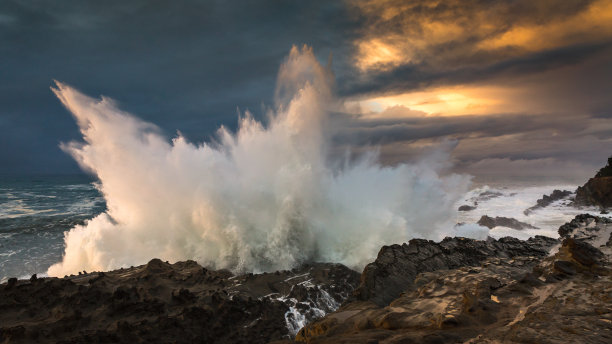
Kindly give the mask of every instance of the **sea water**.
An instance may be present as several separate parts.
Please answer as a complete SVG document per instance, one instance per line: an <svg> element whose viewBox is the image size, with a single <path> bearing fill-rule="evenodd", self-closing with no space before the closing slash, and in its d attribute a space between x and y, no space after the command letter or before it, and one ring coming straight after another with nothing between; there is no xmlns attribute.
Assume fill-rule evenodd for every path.
<svg viewBox="0 0 612 344"><path fill-rule="evenodd" d="M538 200L545 195L550 195L555 189L575 192L577 185L571 184L562 184L542 185L523 183L493 183L476 185L456 204L457 208L462 205L476 206L474 210L466 211L457 211L455 231L455 235L480 233L476 238L483 239L488 236L498 239L502 237L509 236L525 240L536 235L540 235L558 238L558 228L565 223L571 221L577 214L588 213L609 218L609 214L600 214L602 210L597 207L574 207L573 202L574 193L564 198L553 202L545 207L534 209L528 212L526 210L536 205ZM513 218L521 222L529 224L537 228L519 230L500 226L489 229L477 225L478 220L485 215L492 217L502 217Z"/></svg>
<svg viewBox="0 0 612 344"><path fill-rule="evenodd" d="M33 274L44 276L49 266L62 260L62 255L65 249L64 234L77 225L82 224L106 210L104 199L98 190L94 179L84 175L74 176L0 176L0 282L5 282L9 277L28 278ZM557 237L557 230L559 226L571 220L575 215L586 212L599 215L599 208L576 208L571 205L571 197L553 202L550 206L535 210L527 215L523 211L535 205L537 200L545 194L549 194L555 189L575 191L576 185L567 184L542 186L532 185L498 185L476 185L457 203L457 207L461 205L476 205L476 209L469 211L457 211L456 218L458 225L448 231L449 235L477 234L465 229L478 228L482 237L490 236L496 238L511 236L523 239L536 235ZM504 227L496 227L490 230L475 225L482 215L511 217L539 228L519 230Z"/></svg>
<svg viewBox="0 0 612 344"><path fill-rule="evenodd" d="M1 175L0 180L0 283L11 277L28 278L33 274L44 275L50 265L61 260L64 249L64 233L76 225L80 224L105 210L105 203L92 178L82 175L56 176L52 175L38 176L15 176Z"/></svg>

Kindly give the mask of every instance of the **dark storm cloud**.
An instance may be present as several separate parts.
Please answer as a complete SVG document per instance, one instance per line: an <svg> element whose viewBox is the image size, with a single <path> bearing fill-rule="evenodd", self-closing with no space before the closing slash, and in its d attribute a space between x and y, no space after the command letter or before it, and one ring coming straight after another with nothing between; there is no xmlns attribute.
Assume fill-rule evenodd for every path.
<svg viewBox="0 0 612 344"><path fill-rule="evenodd" d="M444 85L457 85L510 78L515 79L535 73L581 63L610 47L612 42L612 23L608 20L612 7L608 2L602 0L590 1L470 1L462 0L440 1L365 0L361 1L350 1L354 13L365 23L359 30L360 36L355 43L355 64L361 69L360 73L349 75L342 85L341 93L348 96L389 93L399 93L431 86Z"/></svg>
<svg viewBox="0 0 612 344"><path fill-rule="evenodd" d="M0 129L5 141L0 149L1 172L44 171L78 170L58 147L58 143L76 138L78 131L73 121L48 89L54 79L62 80L94 96L102 94L118 100L122 108L159 125L171 135L176 129L195 141L205 140L220 125L234 127L237 122L236 108L249 109L257 116L262 115L262 104L271 105L278 66L293 44L310 44L323 60L332 52L338 62L347 56L354 29L342 3L317 2L245 1L239 4L220 1L15 1L9 0L0 2L0 64L2 71L0 82Z"/></svg>
<svg viewBox="0 0 612 344"><path fill-rule="evenodd" d="M324 1L165 1L3 0L0 7L0 172L76 172L79 168L58 147L59 143L80 138L74 121L48 89L54 79L61 80L93 96L104 95L117 100L121 108L160 126L169 137L178 129L192 141L207 140L221 124L233 129L237 122L237 109L249 109L260 119L273 101L277 70L292 45L310 44L321 62L333 53L333 70L339 95L355 101L386 95L466 85L482 89L493 86L511 90L512 99L502 99L505 105L519 104L521 108L500 108L470 116L430 116L408 109L387 110L378 116L335 115L340 130L334 142L357 151L369 145L380 145L382 159L389 164L405 161L446 139L458 140L453 152L458 171L478 174L495 171L510 173L538 173L538 163L547 171L574 177L603 162L612 149L610 128L612 75L612 24L606 19L612 10L608 2L600 0L586 1L424 1L376 0L334 2ZM423 104L437 99L423 99Z"/></svg>
<svg viewBox="0 0 612 344"><path fill-rule="evenodd" d="M451 136L458 139L470 137L485 137L492 138L505 135L522 134L545 129L553 131L558 135L574 135L589 128L589 121L588 117L515 114L492 114L485 116L475 116L471 115L459 116L441 116L383 119L343 121L338 126L341 132L335 139L340 143L351 143L365 145L387 144L399 141L414 141L424 139L431 139ZM612 128L607 128L604 135L612 135Z"/></svg>
<svg viewBox="0 0 612 344"><path fill-rule="evenodd" d="M428 87L446 85L461 85L494 81L505 82L527 76L581 63L593 57L601 55L612 59L612 41L593 44L579 44L507 59L488 65L470 65L451 70L444 70L432 69L424 63L403 65L390 70L372 72L366 76L361 75L357 77L348 76L339 90L340 94L353 97L371 94L400 93L417 90Z"/></svg>
<svg viewBox="0 0 612 344"><path fill-rule="evenodd" d="M552 114L501 114L453 116L430 116L416 114L408 109L395 108L391 110L396 116L403 111L410 114L406 117L380 118L362 118L344 114L334 115L334 123L340 130L334 140L338 148L337 154L344 154L345 148L356 154L375 146L380 147L381 161L390 165L413 160L451 139L457 143L452 149L454 165L453 171L475 175L478 182L497 176L497 180L519 179L544 182L563 182L580 183L594 173L612 152L612 122L588 115Z"/></svg>
<svg viewBox="0 0 612 344"><path fill-rule="evenodd" d="M451 103L429 108L429 116L415 114L413 109L404 109L404 115L398 109L388 108L377 116L372 114L345 127L336 140L343 147L381 145L381 158L390 164L408 160L446 139L459 140L453 152L457 170L477 175L498 175L502 178L527 175L563 179L579 182L605 161L612 151L612 129L609 119L612 108L609 97L612 86L612 4L608 1L467 1L461 0L439 1L364 0L351 2L353 13L365 22L355 43L354 65L359 70L338 83L340 93L363 104L374 104L373 109L401 104L419 109L427 109L419 106L442 101L435 95L463 94L480 106L489 107L474 114ZM417 102L410 94L425 94L424 102ZM446 116L443 109L449 109L462 116Z"/></svg>

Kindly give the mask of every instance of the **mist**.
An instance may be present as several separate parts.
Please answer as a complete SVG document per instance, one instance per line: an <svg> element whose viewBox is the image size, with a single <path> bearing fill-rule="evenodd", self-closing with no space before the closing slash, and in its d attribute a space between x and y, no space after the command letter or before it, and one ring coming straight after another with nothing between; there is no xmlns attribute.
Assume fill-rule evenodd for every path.
<svg viewBox="0 0 612 344"><path fill-rule="evenodd" d="M265 124L256 120L247 112L241 115L236 133L220 127L211 143L190 143L180 133L169 141L157 127L123 111L109 98L94 99L59 81L53 91L75 118L84 140L61 145L81 166L99 178L99 188L107 203L107 211L66 233L64 259L48 269L49 276L61 276L83 270L97 271L141 264L155 257L171 261L191 259L211 268L227 268L235 272L256 272L289 269L305 262L320 261L336 262L359 269L374 258L382 245L405 242L414 237L439 239L452 232L455 203L467 192L470 176L444 173L449 165L448 149L443 148L427 154L415 162L382 167L375 147L357 158L346 155L330 154L334 127L329 125L330 113L342 107L342 102L334 96L334 79L329 66L321 66L309 47L293 48L279 70L275 105Z"/></svg>

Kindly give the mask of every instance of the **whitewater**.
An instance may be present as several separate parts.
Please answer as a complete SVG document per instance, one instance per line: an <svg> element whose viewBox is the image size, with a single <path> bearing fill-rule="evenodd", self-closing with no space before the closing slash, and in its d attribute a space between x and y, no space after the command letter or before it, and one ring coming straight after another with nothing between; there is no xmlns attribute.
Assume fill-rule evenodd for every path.
<svg viewBox="0 0 612 344"><path fill-rule="evenodd" d="M306 262L318 261L342 263L358 271L375 258L382 245L408 242L412 237L439 240L449 235L477 238L513 236L525 239L534 235L556 236L557 227L585 210L574 209L565 199L527 215L522 212L535 204L536 200L556 188L574 190L576 185L498 187L471 185L471 176L450 173L449 145L443 145L414 161L393 166L381 166L376 147L365 153L332 154L335 126L330 124L333 114L345 112L343 102L334 95L334 79L330 66L320 65L309 47L293 48L278 73L275 103L265 123L255 120L249 112L242 113L236 133L221 127L208 143L192 143L180 134L170 140L154 125L125 112L110 98L92 98L59 81L53 91L75 118L84 140L61 145L84 169L96 177L96 187L105 200L106 208L96 216L64 233L64 251L61 261L50 266L47 272L49 276L62 276L83 271L101 271L141 264L155 258L171 261L191 259L214 269L226 268L236 272L257 272L289 269ZM482 215L512 217L539 228L521 231L501 227L490 229L475 224ZM459 205L478 203L477 209L467 212L457 211ZM496 197L482 197L491 192Z"/></svg>
<svg viewBox="0 0 612 344"><path fill-rule="evenodd" d="M414 163L385 167L379 164L376 150L354 157L347 154L340 158L330 153L333 126L328 125L331 112L342 106L333 94L333 76L329 67L319 64L310 48L294 47L278 73L275 110L270 112L267 125L257 121L247 112L242 114L236 134L220 127L212 143L193 144L180 135L169 141L157 127L123 111L109 98L94 99L61 82L52 90L75 118L84 140L63 145L82 167L98 177L100 190L108 209L83 225L76 226L65 235L65 250L62 261L48 268L48 275L61 276L82 271L98 271L144 263L154 257L172 261L192 259L206 266L231 269L236 272L288 269L309 261L337 262L358 269L373 259L382 245L405 242L413 237L440 239L452 228L455 203L468 191L470 176L454 174L440 175L448 164L448 152L435 152Z"/></svg>

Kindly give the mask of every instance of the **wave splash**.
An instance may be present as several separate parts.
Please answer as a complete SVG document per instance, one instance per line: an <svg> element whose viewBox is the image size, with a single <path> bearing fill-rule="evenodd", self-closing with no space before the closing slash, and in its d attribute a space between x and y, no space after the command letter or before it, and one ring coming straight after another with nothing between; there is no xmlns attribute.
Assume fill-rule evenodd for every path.
<svg viewBox="0 0 612 344"><path fill-rule="evenodd" d="M169 142L155 126L122 111L109 98L93 99L60 82L53 91L75 117L85 141L62 145L82 167L98 176L108 210L81 226L77 226L65 234L65 253L62 261L48 268L48 275L59 276L83 270L91 271L112 269L143 263L154 257L172 261L192 259L212 268L228 268L237 272L288 269L308 261L338 262L358 269L373 259L381 245L404 242L412 237L439 238L450 228L454 204L467 190L470 177L458 175L439 176L440 168L448 158L442 153L415 163L386 167L380 166L375 150L357 159L331 158L330 149L333 131L328 124L329 109L341 103L332 96L333 77L329 69L319 64L310 48L293 48L279 71L276 110L271 114L267 125L258 122L247 113L240 119L239 128L234 135L221 126L215 143L193 144L180 135Z"/></svg>

